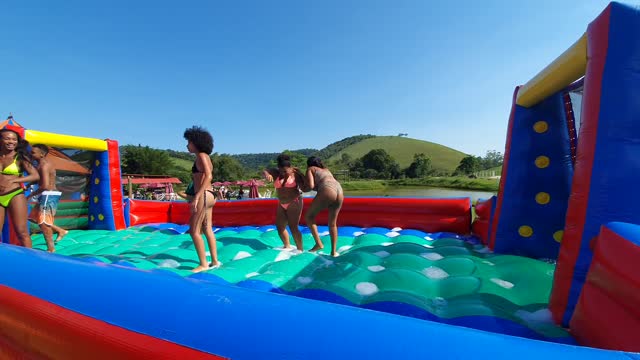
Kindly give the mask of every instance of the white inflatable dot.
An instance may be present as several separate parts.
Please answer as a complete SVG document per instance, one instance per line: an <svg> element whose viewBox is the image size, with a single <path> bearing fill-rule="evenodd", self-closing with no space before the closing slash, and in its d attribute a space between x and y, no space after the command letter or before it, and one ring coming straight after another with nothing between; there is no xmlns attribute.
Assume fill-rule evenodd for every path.
<svg viewBox="0 0 640 360"><path fill-rule="evenodd" d="M393 245L395 243L391 242L385 242L381 243L381 245L386 247L387 246Z"/></svg>
<svg viewBox="0 0 640 360"><path fill-rule="evenodd" d="M290 259L292 256L290 252L285 251L281 251L277 256L274 261L277 262Z"/></svg>
<svg viewBox="0 0 640 360"><path fill-rule="evenodd" d="M311 283L313 280L313 278L309 277L297 277L297 282L304 285Z"/></svg>
<svg viewBox="0 0 640 360"><path fill-rule="evenodd" d="M372 272L379 272L385 270L385 267L380 265L371 265L373 266L368 266L368 270Z"/></svg>
<svg viewBox="0 0 640 360"><path fill-rule="evenodd" d="M424 236L424 239L430 241L434 240L433 239L433 238L427 235L428 236Z"/></svg>
<svg viewBox="0 0 640 360"><path fill-rule="evenodd" d="M353 247L352 245L345 245L341 247L338 250L339 253L341 253L346 251Z"/></svg>
<svg viewBox="0 0 640 360"><path fill-rule="evenodd" d="M514 284L508 281L497 278L491 278L490 280L496 284L506 289L510 289L514 287Z"/></svg>
<svg viewBox="0 0 640 360"><path fill-rule="evenodd" d="M171 259L165 259L158 264L158 267L163 268L177 268L181 265L175 260Z"/></svg>
<svg viewBox="0 0 640 360"><path fill-rule="evenodd" d="M436 252L430 252L428 253L422 253L420 256L429 260L435 261L443 259L443 256L440 254Z"/></svg>
<svg viewBox="0 0 640 360"><path fill-rule="evenodd" d="M354 238L355 237L365 234L365 233L361 231L357 231L353 233Z"/></svg>
<svg viewBox="0 0 640 360"><path fill-rule="evenodd" d="M385 234L387 237L395 237L400 236L400 233L393 231L389 232Z"/></svg>
<svg viewBox="0 0 640 360"><path fill-rule="evenodd" d="M422 273L427 277L431 279L438 280L443 279L449 277L449 275L447 272L440 268L435 266L431 266L422 270Z"/></svg>
<svg viewBox="0 0 640 360"><path fill-rule="evenodd" d="M233 260L237 260L249 257L253 256L252 255L251 253L244 251L239 251L235 256L233 259Z"/></svg>
<svg viewBox="0 0 640 360"><path fill-rule="evenodd" d="M402 229L401 227L396 227L390 230L396 232L403 230Z"/></svg>
<svg viewBox="0 0 640 360"><path fill-rule="evenodd" d="M378 292L379 290L375 283L368 282L361 282L357 284L356 285L356 290L360 295L367 296L372 295Z"/></svg>
<svg viewBox="0 0 640 360"><path fill-rule="evenodd" d="M254 276L258 276L261 274L257 272L252 272L245 275L246 278L256 277Z"/></svg>
<svg viewBox="0 0 640 360"><path fill-rule="evenodd" d="M319 232L319 236L325 236L330 235L330 232L329 231L325 231L320 233Z"/></svg>
<svg viewBox="0 0 640 360"><path fill-rule="evenodd" d="M390 254L389 252L385 251L378 251L373 254L379 257L382 258L388 257Z"/></svg>

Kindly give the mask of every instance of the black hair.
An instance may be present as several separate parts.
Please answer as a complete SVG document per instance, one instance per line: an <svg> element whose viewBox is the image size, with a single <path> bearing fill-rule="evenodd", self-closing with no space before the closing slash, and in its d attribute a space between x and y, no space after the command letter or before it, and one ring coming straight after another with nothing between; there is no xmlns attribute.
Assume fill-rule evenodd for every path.
<svg viewBox="0 0 640 360"><path fill-rule="evenodd" d="M47 145L41 144L36 144L32 145L32 148L36 148L40 150L43 154L45 156L47 155L49 151L49 147Z"/></svg>
<svg viewBox="0 0 640 360"><path fill-rule="evenodd" d="M28 141L24 140L19 133L10 129L4 128L0 130L0 134L7 132L11 132L15 134L18 140L17 145L15 150L17 154L17 159L23 162L27 163L31 163L33 159L32 158L30 153L28 150L29 145Z"/></svg>
<svg viewBox="0 0 640 360"><path fill-rule="evenodd" d="M193 127L186 129L184 133L184 138L192 143L196 147L199 152L203 152L208 154L212 153L214 147L214 143L212 135L208 131L202 127L198 126L193 126Z"/></svg>
<svg viewBox="0 0 640 360"><path fill-rule="evenodd" d="M325 169L325 166L319 157L311 156L307 159L307 166L309 167L313 166Z"/></svg>
<svg viewBox="0 0 640 360"><path fill-rule="evenodd" d="M290 156L286 154L280 154L277 158L277 165L279 168L290 167L291 167L291 165Z"/></svg>

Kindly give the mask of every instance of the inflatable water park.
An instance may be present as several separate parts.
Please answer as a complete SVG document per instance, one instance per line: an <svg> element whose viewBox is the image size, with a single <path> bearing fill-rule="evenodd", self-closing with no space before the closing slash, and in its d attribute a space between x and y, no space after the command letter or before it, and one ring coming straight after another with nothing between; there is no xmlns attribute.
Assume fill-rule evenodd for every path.
<svg viewBox="0 0 640 360"><path fill-rule="evenodd" d="M283 250L275 226L276 198L217 202L212 212L221 267L199 273L190 272L199 262L188 231L189 208L187 202L132 199L124 196L118 142L38 131L7 121L29 143L49 145L57 170L57 188L63 192L55 223L70 231L49 254L43 238L32 225L33 250L18 246L9 215L5 221L0 248L0 357L39 359L388 359L392 358L565 359L640 359L640 214L635 207L640 191L634 184L640 169L640 77L640 9L613 2L589 24L584 35L534 77L514 91L506 141L505 157L498 195L474 204L467 198L346 197L339 219L338 255ZM326 213L318 217L320 236L328 237ZM303 220L301 226L306 249L314 242Z"/></svg>

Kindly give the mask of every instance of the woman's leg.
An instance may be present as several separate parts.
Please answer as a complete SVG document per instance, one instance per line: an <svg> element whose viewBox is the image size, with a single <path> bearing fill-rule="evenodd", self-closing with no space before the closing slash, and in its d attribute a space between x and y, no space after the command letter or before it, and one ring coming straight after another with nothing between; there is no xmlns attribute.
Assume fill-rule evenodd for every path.
<svg viewBox="0 0 640 360"><path fill-rule="evenodd" d="M211 262L208 266L217 266L219 263L217 256L217 247L216 238L212 228L213 225L212 220L212 210L215 204L215 199L212 199L211 204L208 204L207 207L206 212L204 233L206 238L211 258Z"/></svg>
<svg viewBox="0 0 640 360"><path fill-rule="evenodd" d="M9 214L11 217L14 230L19 240L25 248L32 248L32 241L28 231L27 222L28 211L26 198L25 198L24 194L18 194L11 199L8 208Z"/></svg>
<svg viewBox="0 0 640 360"><path fill-rule="evenodd" d="M291 246L290 242L289 235L286 229L288 219L287 218L287 214L280 204L278 203L276 213L276 227L281 240L282 240L284 248L290 248Z"/></svg>
<svg viewBox="0 0 640 360"><path fill-rule="evenodd" d="M301 217L303 206L303 200L301 195L297 200L291 202L286 212L288 224L293 237L296 244L296 248L300 251L303 251L302 239L302 235L299 228L299 222Z"/></svg>
<svg viewBox="0 0 640 360"><path fill-rule="evenodd" d="M198 257L199 261L199 265L191 271L193 272L200 272L209 269L204 246L204 242L202 236L202 224L205 217L205 208L203 196L198 202L197 207L195 212L192 212L190 219L190 225L189 232L195 247Z"/></svg>
<svg viewBox="0 0 640 360"><path fill-rule="evenodd" d="M1 235L2 231L4 225L6 210L4 207L0 206L0 233ZM9 243L9 239L2 239L3 243L5 240L8 244Z"/></svg>
<svg viewBox="0 0 640 360"><path fill-rule="evenodd" d="M328 220L329 230L331 241L331 256L337 256L337 240L338 234L337 223L337 219L342 206L344 200L344 196L341 190L337 195L337 199L333 203L329 205L328 210Z"/></svg>
<svg viewBox="0 0 640 360"><path fill-rule="evenodd" d="M316 222L315 220L319 212L328 207L328 202L326 199L326 195L323 190L322 194L319 192L313 200L310 206L305 215L305 220L307 227L309 227L311 233L315 241L315 246L309 251L314 252L323 248L324 247L319 235Z"/></svg>

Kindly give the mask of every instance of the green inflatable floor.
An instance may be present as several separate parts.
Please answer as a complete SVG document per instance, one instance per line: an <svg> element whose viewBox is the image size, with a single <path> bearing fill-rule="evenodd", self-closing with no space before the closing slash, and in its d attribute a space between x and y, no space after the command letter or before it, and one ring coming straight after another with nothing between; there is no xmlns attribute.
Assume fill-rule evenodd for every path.
<svg viewBox="0 0 640 360"><path fill-rule="evenodd" d="M343 227L339 229L338 248L341 256L334 258L328 256L329 240L326 226L319 229L325 244L325 252L315 253L282 250L281 242L273 226L256 227L214 228L217 239L219 259L223 264L220 268L195 275L189 271L197 265L197 256L186 226L173 224L152 224L119 231L73 230L56 245L56 253L91 261L137 268L167 275L177 275L221 283L227 283L263 291L270 291L371 309L496 332L558 342L574 343L568 334L550 321L547 308L555 264L522 257L493 254L475 240L448 233L427 233L415 230ZM311 248L314 242L306 227L302 227L305 249ZM34 234L34 248L46 250L42 235Z"/></svg>

